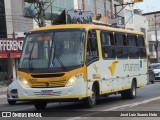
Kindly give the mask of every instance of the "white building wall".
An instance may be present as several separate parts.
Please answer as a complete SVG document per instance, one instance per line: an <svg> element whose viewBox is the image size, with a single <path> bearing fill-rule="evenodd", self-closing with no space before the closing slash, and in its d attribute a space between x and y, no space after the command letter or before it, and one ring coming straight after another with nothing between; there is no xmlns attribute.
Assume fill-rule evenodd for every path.
<svg viewBox="0 0 160 120"><path fill-rule="evenodd" d="M124 10L125 22L125 29L135 30L134 29L134 24L133 20L134 22L134 18L133 5L131 4L129 5L127 5ZM131 17L130 15L128 20L128 16L126 19L127 13L126 11L128 10L132 12ZM124 3L133 3L133 0L123 0ZM131 21L133 22L130 22Z"/></svg>
<svg viewBox="0 0 160 120"><path fill-rule="evenodd" d="M135 31L139 31L142 32L141 29L141 28L145 28L146 38L147 38L148 25L148 21L147 21L146 17L136 14L134 16L134 29Z"/></svg>
<svg viewBox="0 0 160 120"><path fill-rule="evenodd" d="M133 9L133 5L126 5L128 6L124 7L123 11L122 8L122 6L118 6L117 5L116 10L118 14L118 16L120 16L124 17L125 23L124 21L124 25L125 29L134 30L134 23L133 23L134 18ZM133 1L131 0L119 0L119 2L118 2L114 0L113 1L113 5L112 3L114 10L113 9L114 12L113 13L115 14L115 11L114 4L118 5L124 3L122 4L133 3ZM131 11L131 15L129 16L128 16L126 11ZM118 11L122 10L121 12ZM130 22L131 20L132 22Z"/></svg>

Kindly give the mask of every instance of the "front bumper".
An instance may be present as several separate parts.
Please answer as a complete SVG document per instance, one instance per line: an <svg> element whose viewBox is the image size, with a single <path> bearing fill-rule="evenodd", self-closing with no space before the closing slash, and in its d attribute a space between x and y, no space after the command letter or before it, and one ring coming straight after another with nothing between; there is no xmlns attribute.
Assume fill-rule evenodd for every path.
<svg viewBox="0 0 160 120"><path fill-rule="evenodd" d="M8 91L7 92L7 99L10 100L17 100L15 101L20 100L18 98L18 94L13 94Z"/></svg>
<svg viewBox="0 0 160 120"><path fill-rule="evenodd" d="M155 78L156 80L160 80L160 73L155 73Z"/></svg>
<svg viewBox="0 0 160 120"><path fill-rule="evenodd" d="M21 100L39 100L41 99L49 101L59 101L76 99L80 99L90 96L90 94L86 92L87 86L87 82L83 82L85 81L82 79L78 79L80 80L77 80L75 84L71 86L67 87L63 87L49 88L25 88L25 87L21 85L22 84L18 82L18 99ZM50 91L50 93L49 94L45 94L41 91Z"/></svg>

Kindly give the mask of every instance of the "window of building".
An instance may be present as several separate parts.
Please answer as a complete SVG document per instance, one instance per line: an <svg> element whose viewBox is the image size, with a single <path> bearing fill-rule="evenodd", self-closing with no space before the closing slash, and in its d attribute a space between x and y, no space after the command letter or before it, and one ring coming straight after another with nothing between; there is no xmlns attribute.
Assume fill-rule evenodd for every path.
<svg viewBox="0 0 160 120"><path fill-rule="evenodd" d="M94 0L86 0L86 11L91 11L94 15L95 13L95 9Z"/></svg>
<svg viewBox="0 0 160 120"><path fill-rule="evenodd" d="M154 44L149 44L149 51L152 52L154 51Z"/></svg>
<svg viewBox="0 0 160 120"><path fill-rule="evenodd" d="M5 9L4 0L0 0L0 38L7 38L7 34L6 23L5 13Z"/></svg>
<svg viewBox="0 0 160 120"><path fill-rule="evenodd" d="M114 47L115 44L113 34L112 32L107 32L103 31L102 33L101 31L101 38L102 52L103 58L106 58L104 59L109 58L115 58L115 45Z"/></svg>
<svg viewBox="0 0 160 120"><path fill-rule="evenodd" d="M137 36L135 35L128 34L127 37L128 42L129 46L128 48L129 52L129 58L134 59L140 58L139 57L139 50L137 42Z"/></svg>
<svg viewBox="0 0 160 120"><path fill-rule="evenodd" d="M128 58L128 49L127 45L128 43L127 42L126 35L123 33L115 33L116 48L116 54L117 58Z"/></svg>
<svg viewBox="0 0 160 120"><path fill-rule="evenodd" d="M133 14L131 10L126 10L125 13L125 17L126 23L128 23L132 24L133 22Z"/></svg>
<svg viewBox="0 0 160 120"><path fill-rule="evenodd" d="M95 30L91 30L88 32L88 36L87 51L87 64L93 63L92 62L97 60L98 58L99 60L98 47L97 38L96 31Z"/></svg>
<svg viewBox="0 0 160 120"><path fill-rule="evenodd" d="M103 15L101 16L105 16L105 5L104 0L97 0L97 13Z"/></svg>

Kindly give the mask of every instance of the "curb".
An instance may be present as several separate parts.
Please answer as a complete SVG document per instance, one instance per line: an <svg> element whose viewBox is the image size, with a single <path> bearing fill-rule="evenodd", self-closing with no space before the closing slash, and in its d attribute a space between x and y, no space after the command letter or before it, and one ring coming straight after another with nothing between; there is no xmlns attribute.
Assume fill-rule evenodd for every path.
<svg viewBox="0 0 160 120"><path fill-rule="evenodd" d="M0 95L0 99L5 98L7 98L7 95Z"/></svg>
<svg viewBox="0 0 160 120"><path fill-rule="evenodd" d="M7 92L7 87L0 87L0 94L3 93Z"/></svg>

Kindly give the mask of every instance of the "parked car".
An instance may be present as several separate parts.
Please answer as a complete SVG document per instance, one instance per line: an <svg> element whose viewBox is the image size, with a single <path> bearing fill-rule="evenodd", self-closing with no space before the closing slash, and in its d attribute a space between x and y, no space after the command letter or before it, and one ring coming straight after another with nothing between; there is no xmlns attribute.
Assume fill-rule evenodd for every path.
<svg viewBox="0 0 160 120"><path fill-rule="evenodd" d="M160 80L160 63L153 63L151 64L151 68L152 68L155 75L155 79L158 80Z"/></svg>
<svg viewBox="0 0 160 120"><path fill-rule="evenodd" d="M153 70L149 65L149 71L148 69L149 75L149 83L150 81L153 85L155 82L155 75Z"/></svg>
<svg viewBox="0 0 160 120"><path fill-rule="evenodd" d="M8 104L12 105L16 104L16 102L18 99L17 86L17 81L16 80L12 80L14 81L8 86L7 91L7 98Z"/></svg>

